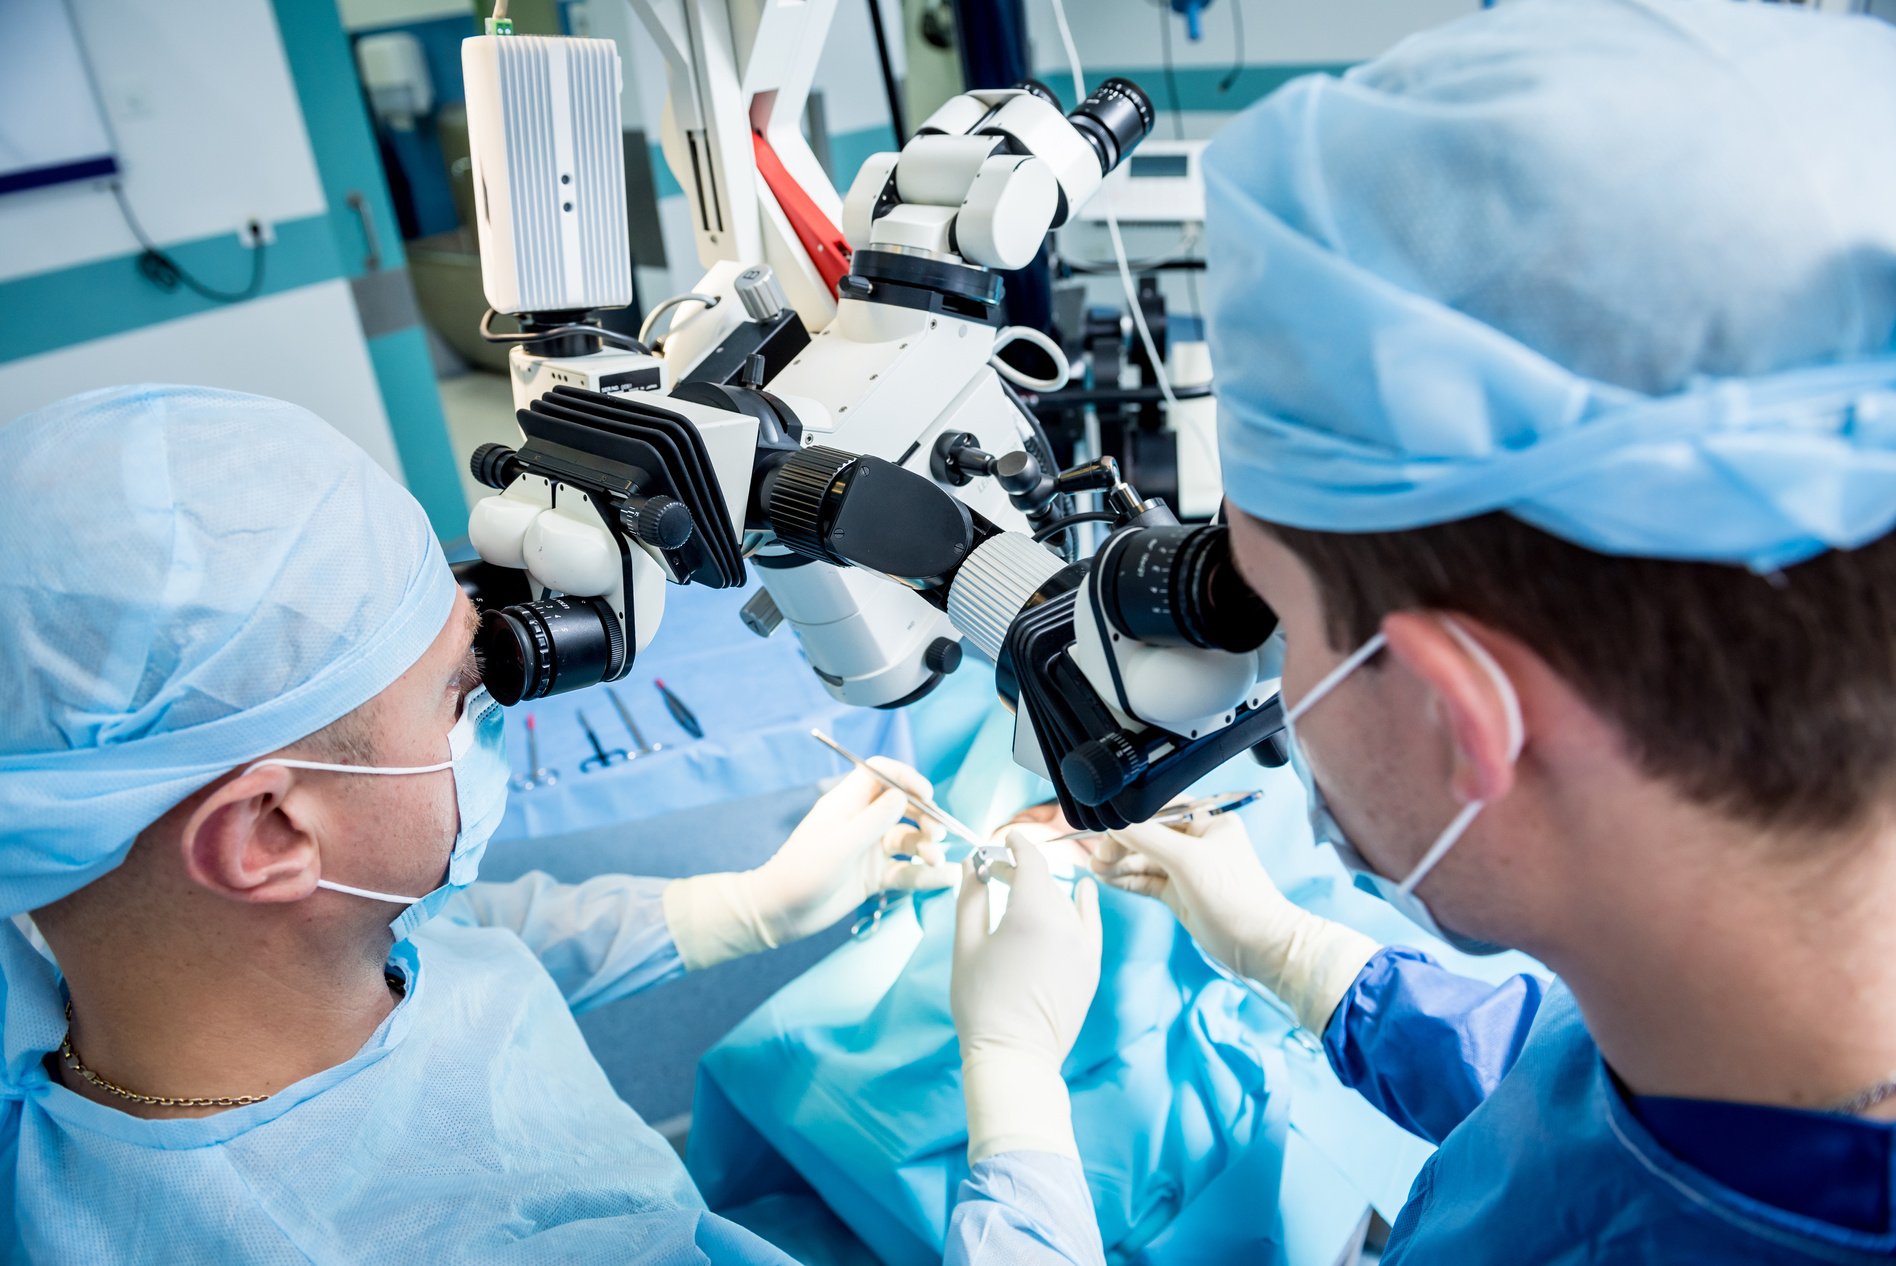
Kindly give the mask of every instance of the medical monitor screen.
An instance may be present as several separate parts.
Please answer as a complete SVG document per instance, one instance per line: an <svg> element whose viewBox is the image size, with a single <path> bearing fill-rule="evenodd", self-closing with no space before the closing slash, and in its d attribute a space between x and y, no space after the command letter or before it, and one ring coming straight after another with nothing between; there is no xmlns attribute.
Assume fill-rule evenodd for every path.
<svg viewBox="0 0 1896 1266"><path fill-rule="evenodd" d="M1131 179L1160 178L1180 178L1190 175L1190 160L1186 154L1159 154L1151 155L1135 154L1129 161Z"/></svg>
<svg viewBox="0 0 1896 1266"><path fill-rule="evenodd" d="M69 10L61 0L0 0L0 115L0 194L113 175L118 169L111 138L83 56Z"/></svg>

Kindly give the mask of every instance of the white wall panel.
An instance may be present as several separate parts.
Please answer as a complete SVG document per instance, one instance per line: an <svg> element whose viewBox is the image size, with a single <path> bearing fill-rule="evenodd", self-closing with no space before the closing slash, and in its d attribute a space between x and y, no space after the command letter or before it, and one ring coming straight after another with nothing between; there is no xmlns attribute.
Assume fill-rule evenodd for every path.
<svg viewBox="0 0 1896 1266"><path fill-rule="evenodd" d="M362 446L376 461L400 479L402 470L348 283L338 279L0 365L0 394L6 420L72 394L123 383L162 382L214 386L272 396L306 406Z"/></svg>
<svg viewBox="0 0 1896 1266"><path fill-rule="evenodd" d="M188 6L152 0L70 0L80 37L117 144L126 192L147 233L161 245L231 232L250 217L276 222L319 214L326 204L269 0L193 0ZM100 186L71 185L0 197L0 281L129 253L138 249L108 190Z"/></svg>

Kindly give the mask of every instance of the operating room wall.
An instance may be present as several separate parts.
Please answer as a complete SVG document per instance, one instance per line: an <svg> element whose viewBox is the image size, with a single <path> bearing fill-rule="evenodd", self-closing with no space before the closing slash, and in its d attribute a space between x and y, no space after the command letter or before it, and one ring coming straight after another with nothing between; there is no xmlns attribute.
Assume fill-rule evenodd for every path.
<svg viewBox="0 0 1896 1266"><path fill-rule="evenodd" d="M578 0L567 8L567 19L575 33L615 40L621 51L624 70L623 112L626 126L643 129L651 145L667 268L639 268L639 289L648 306L664 296L690 289L702 274L689 214L680 186L657 149L668 87L665 60L626 0ZM813 83L813 95L820 95L825 135L815 144L820 158L827 147L833 176L839 190L845 189L862 161L871 154L892 147L894 136L878 67L868 3L880 3L890 30L899 30L898 0L839 0ZM902 53L898 46L894 52L899 75Z"/></svg>
<svg viewBox="0 0 1896 1266"><path fill-rule="evenodd" d="M1187 137L1208 136L1233 114L1297 74L1339 70L1380 53L1408 34L1479 9L1479 0L1338 0L1322 6L1283 0L1243 0L1245 70L1230 78L1235 52L1231 0L1215 0L1204 14L1204 39L1188 41L1183 21L1152 0L1067 0L1076 44L1091 87L1110 74L1126 74L1147 88L1164 112L1156 136L1175 135L1160 36L1161 17L1172 22L1173 77L1180 107L1175 130ZM625 61L624 109L628 126L644 127L653 144L668 269L640 269L640 288L647 301L689 288L701 273L682 191L655 150L666 91L665 63L626 0L579 0L567 9L575 32L616 39ZM822 96L833 178L845 190L862 160L893 142L867 4L880 1L889 31L903 29L899 0L840 0L813 88ZM1031 66L1070 104L1074 96L1050 0L1027 0ZM1132 254L1159 253L1168 234L1134 232L1127 239ZM1109 280L1092 287L1104 303L1117 289ZM1080 230L1079 252L1090 257L1098 246ZM899 40L893 50L898 74L903 73L903 49ZM1183 285L1170 277L1167 294Z"/></svg>
<svg viewBox="0 0 1896 1266"><path fill-rule="evenodd" d="M1165 112L1156 135L1209 136L1226 118L1299 73L1332 71L1376 55L1410 33L1477 10L1480 0L1340 0L1320 7L1283 0L1243 0L1245 69L1231 77L1235 48L1232 19L1235 0L1217 0L1205 11L1203 40L1188 41L1183 21L1152 0L1067 0L1078 50L1091 85L1110 74L1127 74L1146 87ZM667 87L666 63L627 0L574 0L562 10L572 33L612 39L620 46L624 68L623 110L626 126L642 129L651 144L666 268L639 267L639 289L647 304L690 287L701 274L682 190L657 151ZM845 190L862 160L894 142L869 19L869 3L880 3L888 30L903 29L900 0L839 0L814 82L826 128L818 152L826 149L837 188ZM345 0L342 13L353 31L449 21L471 7L448 0ZM1070 103L1071 83L1049 0L1026 0L1031 66ZM1160 21L1171 23L1173 74L1169 82L1164 72ZM1136 255L1160 237L1134 232L1128 245ZM898 40L893 50L898 76L904 72L904 50ZM1175 84L1180 112L1172 113L1170 84ZM1081 254L1093 255L1096 243L1081 241Z"/></svg>
<svg viewBox="0 0 1896 1266"><path fill-rule="evenodd" d="M1336 0L1320 5L1285 0L1214 0L1203 10L1201 39L1189 40L1184 19L1156 0L1066 0L1074 43L1090 90L1113 74L1131 78L1148 92L1160 111L1155 138L1210 138L1231 116L1300 74L1332 73L1377 56L1410 34L1478 11L1481 0ZM1074 98L1072 79L1050 0L1025 0L1033 64L1039 77L1070 104ZM1132 259L1162 258L1178 253L1184 243L1178 226L1125 226L1122 238ZM1103 225L1077 224L1062 232L1060 246L1066 256L1091 262L1111 258L1111 244ZM1159 273L1159 286L1171 313L1198 313L1203 289L1188 273ZM1105 274L1083 282L1088 305L1124 308L1123 288L1117 277Z"/></svg>
<svg viewBox="0 0 1896 1266"><path fill-rule="evenodd" d="M1202 12L1202 39L1188 40L1184 19L1153 0L1066 0L1075 46L1091 87L1112 74L1129 75L1142 85L1165 114L1157 135L1172 135L1172 95L1165 72L1168 42L1185 136L1208 136L1230 113L1263 96L1296 72L1337 69L1378 55L1409 34L1478 11L1480 0L1331 0L1323 5L1287 0L1213 0ZM1040 77L1071 104L1072 86L1051 0L1025 0L1032 59ZM1243 70L1222 87L1238 61L1239 27L1233 12L1241 9Z"/></svg>
<svg viewBox="0 0 1896 1266"><path fill-rule="evenodd" d="M262 284L257 298L225 305L182 290L163 291L138 272L138 242L106 183L66 185L0 197L0 394L0 423L78 390L152 378L240 388L289 399L318 411L409 484L446 536L463 532L465 511L380 178L352 81L338 82L333 59L349 55L333 5L302 0L200 0L183 7L158 0L70 0L70 7L119 156L125 196L146 234L209 287L243 291L254 259L238 237L239 227L253 219L268 225Z"/></svg>

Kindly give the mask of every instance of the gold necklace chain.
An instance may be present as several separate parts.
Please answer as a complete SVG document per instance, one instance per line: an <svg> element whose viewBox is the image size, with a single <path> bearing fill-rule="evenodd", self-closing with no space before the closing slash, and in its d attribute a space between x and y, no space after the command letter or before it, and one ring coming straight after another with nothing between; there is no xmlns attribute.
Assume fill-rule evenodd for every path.
<svg viewBox="0 0 1896 1266"><path fill-rule="evenodd" d="M80 1077L100 1090L129 1101L145 1105L173 1108L234 1107L257 1103L268 1099L270 1095L180 1097L146 1095L126 1089L104 1078L86 1066L75 1053L71 1044L72 1004L68 1001L65 1011L68 1028L59 1048L62 1059Z"/></svg>
<svg viewBox="0 0 1896 1266"><path fill-rule="evenodd" d="M68 1028L60 1046L61 1059L79 1076L96 1088L125 1100L145 1105L172 1108L240 1107L267 1101L272 1095L210 1096L186 1097L146 1095L126 1089L104 1078L86 1066L77 1055L71 1044L72 1003L69 999L64 1010ZM391 988L399 993L405 990L405 982L390 974L386 978Z"/></svg>

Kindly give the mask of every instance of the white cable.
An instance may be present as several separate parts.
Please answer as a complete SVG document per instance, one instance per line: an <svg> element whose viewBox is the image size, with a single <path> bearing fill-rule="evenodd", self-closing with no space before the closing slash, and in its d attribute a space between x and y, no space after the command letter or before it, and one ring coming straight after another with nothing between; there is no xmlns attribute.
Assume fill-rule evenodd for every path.
<svg viewBox="0 0 1896 1266"><path fill-rule="evenodd" d="M1075 105L1084 100L1086 92L1081 64L1062 0L1051 0L1056 22L1074 84Z"/></svg>
<svg viewBox="0 0 1896 1266"><path fill-rule="evenodd" d="M1171 407L1178 403L1139 304L1125 248L1116 218L1109 208L1106 214L1106 222L1131 319L1145 349L1161 394ZM1063 0L1050 0L1075 87L1076 101L1085 99L1083 71L1067 17Z"/></svg>
<svg viewBox="0 0 1896 1266"><path fill-rule="evenodd" d="M1123 290L1133 324L1145 349L1161 394L1170 406L1176 406L1178 402L1139 303L1122 238L1116 218L1109 209L1106 215L1106 223L1113 246Z"/></svg>
<svg viewBox="0 0 1896 1266"><path fill-rule="evenodd" d="M1007 326L1000 331L991 353L989 362L997 373L1017 386L1038 391L1057 391L1066 386L1072 377L1071 364L1063 349L1050 337L1040 330L1026 326ZM1052 378L1038 378L1027 374L1002 360L998 354L1003 348L1016 341L1028 342L1042 350L1055 363L1056 373Z"/></svg>

